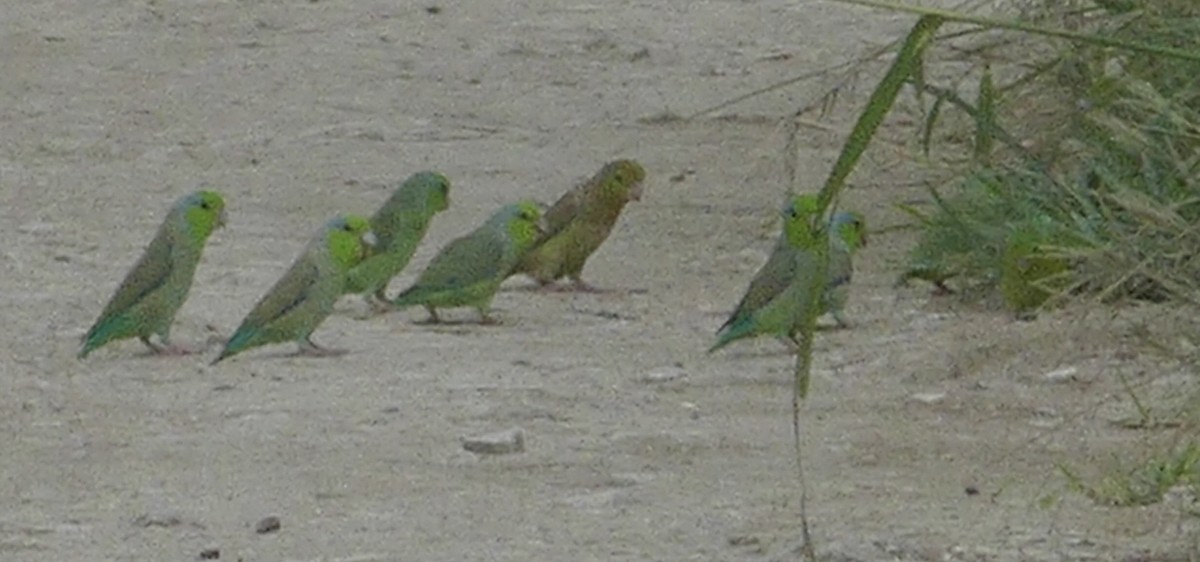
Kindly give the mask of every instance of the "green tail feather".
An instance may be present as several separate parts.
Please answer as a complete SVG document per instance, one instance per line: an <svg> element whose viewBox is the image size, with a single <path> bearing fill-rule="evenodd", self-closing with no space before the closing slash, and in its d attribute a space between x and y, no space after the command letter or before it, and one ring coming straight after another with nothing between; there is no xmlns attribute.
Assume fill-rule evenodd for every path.
<svg viewBox="0 0 1200 562"><path fill-rule="evenodd" d="M211 364L215 364L231 356L244 350L252 341L258 331L251 329L239 329L228 341L223 348L220 354Z"/></svg>
<svg viewBox="0 0 1200 562"><path fill-rule="evenodd" d="M414 291L410 289L401 293L391 300L391 304L396 307L404 307L413 306L419 303L422 291Z"/></svg>
<svg viewBox="0 0 1200 562"><path fill-rule="evenodd" d="M102 322L93 327L84 337L82 346L77 356L78 359L83 359L93 351L115 340L133 336L136 328L128 317L119 315Z"/></svg>
<svg viewBox="0 0 1200 562"><path fill-rule="evenodd" d="M753 335L755 326L751 317L745 317L729 324L717 334L718 338L716 342L708 349L708 353L712 353L721 348L736 340Z"/></svg>

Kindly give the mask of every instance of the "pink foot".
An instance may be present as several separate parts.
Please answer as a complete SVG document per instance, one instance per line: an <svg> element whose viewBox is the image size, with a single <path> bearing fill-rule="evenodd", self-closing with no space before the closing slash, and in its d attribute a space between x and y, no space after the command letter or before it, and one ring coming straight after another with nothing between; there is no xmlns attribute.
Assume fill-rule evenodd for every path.
<svg viewBox="0 0 1200 562"><path fill-rule="evenodd" d="M311 357L339 357L347 354L350 352L344 349L328 348L320 346L311 341L309 341L300 346L297 355Z"/></svg>

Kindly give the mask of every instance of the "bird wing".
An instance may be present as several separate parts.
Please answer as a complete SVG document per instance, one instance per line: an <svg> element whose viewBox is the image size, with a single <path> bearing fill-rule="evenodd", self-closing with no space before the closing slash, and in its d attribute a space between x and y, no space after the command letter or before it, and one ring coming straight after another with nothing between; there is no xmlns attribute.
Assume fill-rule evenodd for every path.
<svg viewBox="0 0 1200 562"><path fill-rule="evenodd" d="M566 229L571 223L583 210L586 204L588 192L588 184L585 183L574 187L559 198L551 208L546 211L544 218L546 225L546 232L542 235L542 240L548 239Z"/></svg>
<svg viewBox="0 0 1200 562"><path fill-rule="evenodd" d="M483 281L493 280L500 275L501 263L506 243L492 232L480 232L451 241L422 273L411 290L436 291L461 289Z"/></svg>
<svg viewBox="0 0 1200 562"><path fill-rule="evenodd" d="M261 327L285 315L309 299L312 291L321 276L317 266L306 256L293 265L287 272L258 303L244 321L244 325Z"/></svg>
<svg viewBox="0 0 1200 562"><path fill-rule="evenodd" d="M720 329L724 329L736 320L746 314L752 313L766 305L786 289L796 273L797 260L794 259L796 250L787 245L784 239L780 238L768 260L760 269L750 283L744 295L733 312Z"/></svg>
<svg viewBox="0 0 1200 562"><path fill-rule="evenodd" d="M114 313L122 312L134 306L149 294L162 287L170 276L174 263L173 247L177 241L164 228L151 242L130 271L101 314L102 318Z"/></svg>

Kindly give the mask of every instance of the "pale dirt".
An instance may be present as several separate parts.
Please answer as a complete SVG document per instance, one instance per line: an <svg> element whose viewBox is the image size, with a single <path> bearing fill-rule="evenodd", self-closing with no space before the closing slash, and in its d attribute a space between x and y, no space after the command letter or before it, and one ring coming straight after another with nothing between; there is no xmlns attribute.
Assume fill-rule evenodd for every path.
<svg viewBox="0 0 1200 562"><path fill-rule="evenodd" d="M210 547L224 560L794 560L800 543L790 425L790 359L770 340L704 355L714 331L770 248L769 217L781 198L778 117L817 98L830 80L800 84L691 122L644 120L667 113L686 114L780 79L832 65L901 35L912 20L843 6L783 1L652 2L450 1L435 15L422 5L377 1L7 1L0 13L0 193L3 197L3 372L0 378L0 560L191 560ZM851 330L823 332L816 345L814 390L805 415L811 521L819 552L833 560L1157 560L1196 554L1194 521L1175 503L1132 509L1105 508L1066 492L1055 461L1097 473L1123 452L1171 433L1122 429L1112 422L1134 413L1116 375L1125 375L1146 395L1178 395L1185 370L1167 355L1148 353L1137 334L1148 332L1170 350L1195 348L1152 307L1058 311L1029 324L931 297L926 287L891 288L909 233L877 235L858 261ZM650 172L644 201L632 205L585 273L598 286L647 293L548 294L506 289L495 301L503 326L419 327L420 310L359 321L363 302L348 298L316 334L318 342L351 350L337 360L289 357L291 346L263 348L208 368L213 350L198 357L147 357L136 341L109 346L82 363L73 358L79 338L148 240L171 200L204 184L227 194L231 223L213 236L175 330L177 342L195 345L230 331L326 218L338 212L370 213L396 181L419 169L439 169L454 180L452 208L437 218L413 265L391 285L398 291L443 243L476 225L498 205L526 195L548 201L616 156L638 158ZM909 154L889 140L911 138L911 125L893 118L845 197L883 229L904 220L891 205L922 194ZM798 164L814 188L824 178L863 96L846 94L822 128L806 128ZM525 453L480 458L461 449L460 438L515 428L525 430ZM685 377L646 383L647 374L676 367ZM260 536L254 526L274 514L281 529ZM1056 383L1043 375L1068 366L1078 372ZM1037 504L1047 493L1062 500L1048 509Z"/></svg>

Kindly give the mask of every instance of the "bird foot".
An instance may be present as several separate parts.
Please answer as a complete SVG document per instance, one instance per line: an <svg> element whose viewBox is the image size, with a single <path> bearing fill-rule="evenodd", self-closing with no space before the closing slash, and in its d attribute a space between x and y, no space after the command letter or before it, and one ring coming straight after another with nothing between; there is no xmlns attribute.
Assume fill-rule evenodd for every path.
<svg viewBox="0 0 1200 562"><path fill-rule="evenodd" d="M386 314L394 310L395 308L389 301L372 298L368 298L367 303L369 307L368 315L371 316Z"/></svg>
<svg viewBox="0 0 1200 562"><path fill-rule="evenodd" d="M934 296L940 297L947 296L955 294L955 291L943 283L941 282L935 282L935 287L931 293Z"/></svg>
<svg viewBox="0 0 1200 562"><path fill-rule="evenodd" d="M142 338L143 343L152 350L152 354L163 356L183 356L195 354L203 351L208 348L196 348L178 345L165 342L161 343L156 343L147 338Z"/></svg>
<svg viewBox="0 0 1200 562"><path fill-rule="evenodd" d="M786 350L786 354L791 355L798 353L801 348L801 345L799 341L789 336L779 336L775 339L785 346Z"/></svg>
<svg viewBox="0 0 1200 562"><path fill-rule="evenodd" d="M442 323L437 312L435 308L426 306L426 310L428 314L428 319L421 321L416 321L415 324L420 325L434 325Z"/></svg>
<svg viewBox="0 0 1200 562"><path fill-rule="evenodd" d="M579 292L593 294L617 294L624 295L645 294L649 293L649 289L643 288L613 289L600 288L583 282L579 282L565 287L560 290L572 292Z"/></svg>
<svg viewBox="0 0 1200 562"><path fill-rule="evenodd" d="M818 329L822 330L841 331L849 329L852 327L852 323L842 318L834 316L834 324L830 326L818 326Z"/></svg>
<svg viewBox="0 0 1200 562"><path fill-rule="evenodd" d="M600 293L604 291L580 279L574 279L570 287L570 289L577 292L594 293Z"/></svg>
<svg viewBox="0 0 1200 562"><path fill-rule="evenodd" d="M320 346L310 341L301 345L297 353L298 356L317 357L339 357L349 353L347 349L328 348Z"/></svg>
<svg viewBox="0 0 1200 562"><path fill-rule="evenodd" d="M572 286L564 286L556 284L552 282L539 282L535 285L527 286L528 291L539 293L557 293L568 292L574 290Z"/></svg>
<svg viewBox="0 0 1200 562"><path fill-rule="evenodd" d="M186 356L196 354L204 351L204 349L184 346L173 344L161 345L153 347L154 353L165 356Z"/></svg>
<svg viewBox="0 0 1200 562"><path fill-rule="evenodd" d="M479 325L484 326L498 326L503 324L502 321L490 315L486 314L482 314L479 320Z"/></svg>
<svg viewBox="0 0 1200 562"><path fill-rule="evenodd" d="M1020 311L1016 312L1014 316L1017 321L1024 322L1031 322L1037 320L1038 316L1037 311Z"/></svg>

